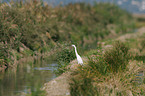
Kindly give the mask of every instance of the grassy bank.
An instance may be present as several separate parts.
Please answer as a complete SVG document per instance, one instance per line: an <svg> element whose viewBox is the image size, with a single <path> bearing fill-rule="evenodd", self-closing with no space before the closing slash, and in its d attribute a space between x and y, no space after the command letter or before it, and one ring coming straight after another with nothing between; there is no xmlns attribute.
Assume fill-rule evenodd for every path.
<svg viewBox="0 0 145 96"><path fill-rule="evenodd" d="M67 65L60 67L60 72L64 73L53 80L44 84L43 90L45 90L47 96L55 96L57 95L64 96L68 95L73 96L102 96L106 95L115 96L135 96L137 95L144 96L145 90L145 79L144 75L145 67L145 58L144 54L145 50L143 46L144 46L145 35L144 28L140 28L137 32L126 34L125 34L114 39L103 40L97 43L98 44L98 48L85 52L82 58L84 62L84 65L82 66L77 63L77 59L72 61ZM63 55L65 53L66 58L70 56L67 52L63 51ZM60 61L62 61L62 58L60 58ZM68 62L68 59L65 61ZM72 58L71 56L69 60ZM52 89L57 89L55 90Z"/></svg>
<svg viewBox="0 0 145 96"><path fill-rule="evenodd" d="M144 46L145 38L144 40L145 33L144 35L137 37L135 37L124 39L126 41L122 42L118 41L114 43L116 41L112 40L105 41L105 44L99 48L95 50L92 50L85 55L89 58L89 60L85 66L78 68L77 69L77 70L73 72L72 77L72 81L70 84L70 90L71 96L102 96L106 95L115 96L135 96L139 95L144 96L145 90L145 78L143 74L145 70L145 60L144 53L145 51Z"/></svg>
<svg viewBox="0 0 145 96"><path fill-rule="evenodd" d="M100 3L93 6L86 4L82 3L76 4L71 4L64 6L58 6L54 8L50 7L46 3L38 1L32 1L28 2L10 2L9 4L5 3L0 3L0 50L0 66L4 69L14 65L14 61L18 60L27 56L32 56L38 53L43 53L51 51L52 48L59 48L59 43L62 44L66 43L71 44L70 43L76 44L85 49L92 48L89 46L95 47L94 44L99 40L106 38L111 38L127 32L131 32L134 27L133 18L130 14L116 6L111 4L106 4Z"/></svg>
<svg viewBox="0 0 145 96"><path fill-rule="evenodd" d="M135 33L125 34L115 39L103 40L103 42L98 42L98 48L96 49L91 50L83 55L82 58L84 62L84 66L81 66L77 64L77 60L73 60L70 64L59 68L61 68L60 74L63 70L64 73L53 80L44 84L43 90L45 90L47 96L57 96L55 95L65 96L69 94L71 96L102 96L106 95L117 96L134 96L139 95L144 96L145 87L145 78L143 74L143 73L145 69L145 59L144 55L145 49L143 48L144 44L144 38L145 34L144 30L139 30L145 28L141 28ZM122 40L120 41L115 41L117 40ZM69 53L64 53L67 54ZM57 90L52 90L55 89Z"/></svg>

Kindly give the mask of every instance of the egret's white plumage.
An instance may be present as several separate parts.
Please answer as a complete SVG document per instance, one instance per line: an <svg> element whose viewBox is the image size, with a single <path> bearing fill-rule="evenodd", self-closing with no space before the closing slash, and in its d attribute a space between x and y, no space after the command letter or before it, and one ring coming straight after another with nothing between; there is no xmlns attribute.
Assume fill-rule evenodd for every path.
<svg viewBox="0 0 145 96"><path fill-rule="evenodd" d="M75 48L75 53L77 58L78 64L83 65L83 61L79 54L77 52L76 46L75 45L71 45Z"/></svg>

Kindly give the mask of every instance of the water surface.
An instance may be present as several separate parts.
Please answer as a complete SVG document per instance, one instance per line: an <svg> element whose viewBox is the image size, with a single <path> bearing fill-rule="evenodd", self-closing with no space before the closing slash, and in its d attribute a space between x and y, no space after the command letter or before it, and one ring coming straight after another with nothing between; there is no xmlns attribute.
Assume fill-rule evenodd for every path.
<svg viewBox="0 0 145 96"><path fill-rule="evenodd" d="M56 77L56 76L53 71L56 67L58 65L53 62L55 61L49 60L46 61L42 60L35 60L35 61L27 63L21 64L19 64L18 68L17 66L17 70L9 70L5 73L0 75L0 96L21 96L22 93L28 93L37 91L39 88L43 86L43 84L51 80Z"/></svg>

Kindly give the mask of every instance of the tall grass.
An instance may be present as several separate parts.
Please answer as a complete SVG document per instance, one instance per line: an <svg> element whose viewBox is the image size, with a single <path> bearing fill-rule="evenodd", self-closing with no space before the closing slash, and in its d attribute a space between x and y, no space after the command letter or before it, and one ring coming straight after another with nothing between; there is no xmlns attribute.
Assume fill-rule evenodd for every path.
<svg viewBox="0 0 145 96"><path fill-rule="evenodd" d="M145 67L142 62L140 62L136 61L131 58L130 57L129 48L123 43L119 41L117 41L117 42L113 44L112 48L111 48L107 50L103 50L101 49L96 51L96 55L95 53L88 58L90 58L87 66L82 67L78 70L76 71L72 74L73 76L72 81L70 84L71 95L74 96L102 96L106 95L117 96L126 96L141 95L143 96L145 91L144 83L139 80L135 79L137 78L137 74Z"/></svg>
<svg viewBox="0 0 145 96"><path fill-rule="evenodd" d="M46 51L47 49L50 50L50 48L54 48L58 42L61 43L66 41L68 42L77 43L85 48L90 48L87 46L94 46L94 45L98 40L115 36L124 33L129 32L134 28L131 15L125 11L114 5L110 4L102 4L104 3L97 4L97 3L93 6L83 3L73 4L69 4L65 6L58 6L54 8L51 7L47 4L43 2L35 0L31 0L28 2L11 2L9 3L11 6L5 3L1 3L0 6L0 40L0 44L2 49L0 54L0 58L4 60L7 65L8 60L7 56L10 52L4 52L4 50L8 51L13 50L17 50L14 52L19 52L17 53L23 56L22 51L28 49L33 51L42 52ZM3 49L6 43L9 44L8 49ZM12 64L11 59L11 55L9 60Z"/></svg>
<svg viewBox="0 0 145 96"><path fill-rule="evenodd" d="M93 56L89 57L90 59L89 64L91 68L96 70L100 72L99 73L103 74L107 74L111 72L112 74L112 72L115 73L119 72L119 70L125 70L127 65L129 61L129 58L130 56L128 51L129 49L125 44L119 41L116 41L113 45L113 47L111 49L105 50L100 49L96 54L97 55L91 55Z"/></svg>

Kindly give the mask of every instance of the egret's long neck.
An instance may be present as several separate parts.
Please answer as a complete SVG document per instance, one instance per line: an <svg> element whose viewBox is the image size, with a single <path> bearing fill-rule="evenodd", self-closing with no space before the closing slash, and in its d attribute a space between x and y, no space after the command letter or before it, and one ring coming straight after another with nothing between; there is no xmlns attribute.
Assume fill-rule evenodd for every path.
<svg viewBox="0 0 145 96"><path fill-rule="evenodd" d="M78 55L76 47L74 47L75 49L76 57Z"/></svg>

